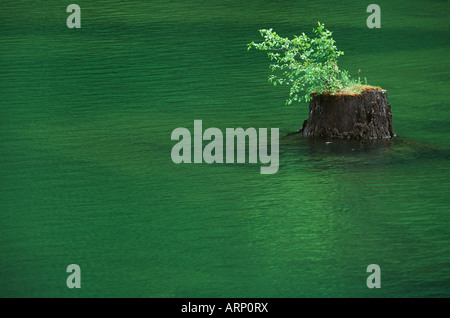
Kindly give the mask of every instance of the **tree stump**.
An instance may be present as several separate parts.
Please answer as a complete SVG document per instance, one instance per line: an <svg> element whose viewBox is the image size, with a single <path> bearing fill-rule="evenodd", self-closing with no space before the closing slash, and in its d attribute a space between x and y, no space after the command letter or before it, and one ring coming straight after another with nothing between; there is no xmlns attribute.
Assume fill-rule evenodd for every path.
<svg viewBox="0 0 450 318"><path fill-rule="evenodd" d="M341 93L333 94L315 94L310 102L309 109L309 118L304 121L301 133L306 137L334 138L357 139L385 139L394 137L392 121L391 105L387 101L387 91L377 88L368 87L358 94L347 94Z"/></svg>

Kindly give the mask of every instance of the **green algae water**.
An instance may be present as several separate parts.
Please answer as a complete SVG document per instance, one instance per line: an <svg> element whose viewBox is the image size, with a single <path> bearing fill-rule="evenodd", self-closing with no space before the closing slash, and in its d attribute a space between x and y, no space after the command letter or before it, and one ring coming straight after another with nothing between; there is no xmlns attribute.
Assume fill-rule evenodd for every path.
<svg viewBox="0 0 450 318"><path fill-rule="evenodd" d="M0 297L450 297L450 238L449 194L450 186L449 29L448 1L377 1L381 9L381 29L369 29L366 25L368 2L338 1L95 1L80 0L81 29L69 29L66 24L68 1L1 1L0 21ZM258 28L272 28L285 37L311 32L319 20L325 24L344 53L339 66L357 77L358 68L369 83L387 89L397 139L381 142L312 141L293 134L308 116L307 103L284 106L287 87L273 87L267 82L268 60L264 53L247 50L247 43L259 40ZM279 170L276 174L260 175L260 164L173 164L171 132L179 126L193 130L194 120L202 120L204 127L280 128ZM81 289L69 289L66 284L68 264L78 264L81 269ZM379 264L381 271L381 288L369 289L366 284L368 264Z"/></svg>

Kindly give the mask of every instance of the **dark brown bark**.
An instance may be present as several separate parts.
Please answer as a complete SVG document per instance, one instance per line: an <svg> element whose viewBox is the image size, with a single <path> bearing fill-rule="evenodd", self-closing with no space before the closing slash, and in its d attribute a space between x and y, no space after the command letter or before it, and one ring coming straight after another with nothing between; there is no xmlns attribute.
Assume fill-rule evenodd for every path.
<svg viewBox="0 0 450 318"><path fill-rule="evenodd" d="M337 94L333 95L329 94L314 95L309 106L309 118L303 123L302 134L306 137L310 137L358 139L384 139L394 137L392 121L391 105L387 101L387 94L386 90L374 89L367 89L358 94Z"/></svg>

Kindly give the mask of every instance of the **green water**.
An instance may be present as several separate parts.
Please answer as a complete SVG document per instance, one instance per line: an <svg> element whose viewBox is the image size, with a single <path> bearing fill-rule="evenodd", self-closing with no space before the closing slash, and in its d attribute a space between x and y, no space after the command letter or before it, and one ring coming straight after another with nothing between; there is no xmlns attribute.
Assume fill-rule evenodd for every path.
<svg viewBox="0 0 450 318"><path fill-rule="evenodd" d="M1 1L0 18L0 297L450 297L449 137L449 10L447 1L377 1L381 8L381 29L368 29L366 23L368 2L353 1L90 1L80 0L82 29L66 28L68 1ZM390 142L363 143L310 141L289 133L298 129L308 114L307 104L284 106L287 89L267 84L268 61L264 53L246 51L246 44L259 38L258 29L272 27L284 37L310 31L319 20L332 30L339 49L346 51L339 64L355 77L359 68L370 84L387 88L398 138ZM280 169L275 175L261 175L260 164L173 164L170 154L173 144L170 133L179 126L193 130L193 120L202 119L204 127L280 128ZM81 289L68 289L66 268L70 263L81 266ZM366 285L368 264L381 266L381 289L369 289Z"/></svg>

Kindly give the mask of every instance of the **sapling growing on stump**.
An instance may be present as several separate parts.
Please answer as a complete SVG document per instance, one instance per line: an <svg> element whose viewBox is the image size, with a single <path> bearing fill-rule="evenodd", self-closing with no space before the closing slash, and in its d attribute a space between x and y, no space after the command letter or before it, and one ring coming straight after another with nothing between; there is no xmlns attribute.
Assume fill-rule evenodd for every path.
<svg viewBox="0 0 450 318"><path fill-rule="evenodd" d="M346 92L349 93L354 92L358 93L364 89L359 80L352 80L347 71L340 70L338 66L338 58L345 53L337 49L335 41L332 37L332 32L326 29L324 25L319 22L317 28L313 30L315 37L309 37L304 33L291 39L281 37L272 29L265 29L259 30L261 35L265 40L260 43L252 42L248 44L248 49L255 48L262 51L269 51L268 55L271 61L270 68L273 74L269 76L269 81L276 85L281 84L290 86L289 97L285 104L290 104L294 101L304 101L308 102L314 94Z"/></svg>
<svg viewBox="0 0 450 318"><path fill-rule="evenodd" d="M332 37L332 32L326 29L324 25L319 22L313 37L309 37L304 33L291 39L281 37L271 29L260 29L261 36L265 39L260 43L250 42L247 49L255 48L262 51L269 51L268 55L271 61L270 68L272 72L269 79L275 86L279 84L288 85L290 89L286 103L290 104L294 101L309 101L309 118L303 122L302 128L298 131L306 137L358 139L388 139L394 137L392 122L391 106L387 101L387 92L378 87L370 86L360 84L360 70L358 70L358 80L352 79L347 72L338 68L338 58L345 53L338 50Z"/></svg>

